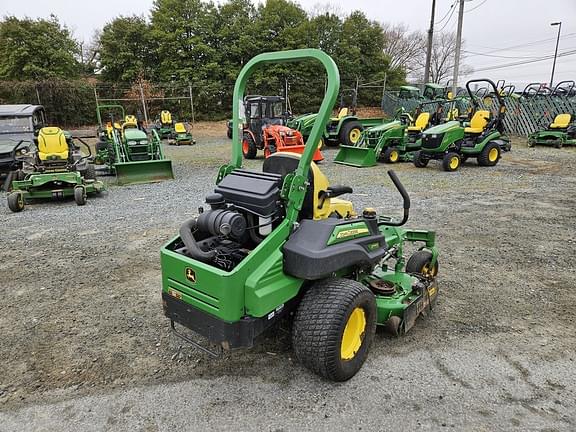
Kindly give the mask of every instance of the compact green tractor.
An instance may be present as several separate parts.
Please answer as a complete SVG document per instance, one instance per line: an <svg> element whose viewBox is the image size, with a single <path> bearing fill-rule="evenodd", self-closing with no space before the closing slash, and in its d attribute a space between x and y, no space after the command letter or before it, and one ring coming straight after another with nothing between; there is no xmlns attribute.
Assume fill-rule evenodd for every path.
<svg viewBox="0 0 576 432"><path fill-rule="evenodd" d="M396 120L366 129L362 133L362 137L356 146L341 146L333 162L358 167L368 167L376 165L379 160L389 163L394 163L402 161L412 161L413 153L420 149L422 132L429 127L458 117L458 110L453 108L455 101L440 100L421 102L415 112L416 120L407 112L398 112ZM433 113L425 111L428 105L433 105ZM444 109L448 105L448 110Z"/></svg>
<svg viewBox="0 0 576 432"><path fill-rule="evenodd" d="M576 124L572 124L572 115L568 113L557 114L552 123L546 129L535 132L528 137L528 146L533 147L536 145L542 145L555 146L556 148L560 148L565 145L576 145Z"/></svg>
<svg viewBox="0 0 576 432"><path fill-rule="evenodd" d="M503 100L494 83L486 78L467 81L466 86L473 108L469 122L450 121L428 129L423 132L421 140L421 150L414 153L413 160L414 165L419 168L426 167L430 160L442 160L442 168L446 171L457 171L462 163L469 158L476 158L480 166L493 166L497 164L501 157L502 152L510 151L511 147L510 139L505 135L503 122L506 110ZM470 84L478 82L486 83L492 87L491 97L498 102L489 104L496 109L496 114L487 110L479 109L479 97L472 92Z"/></svg>
<svg viewBox="0 0 576 432"><path fill-rule="evenodd" d="M366 128L376 126L385 122L384 117L376 118L360 118L356 116L357 95L355 90L349 90L352 94L352 99L349 106L345 105L343 93L341 97L337 115L330 118L323 133L322 138L327 146L347 145L352 146L358 143L360 139L362 131ZM287 122L287 126L300 132L306 140L309 136L318 116L317 112L292 118Z"/></svg>
<svg viewBox="0 0 576 432"><path fill-rule="evenodd" d="M308 368L327 379L343 381L355 375L367 357L377 325L385 325L396 334L406 332L415 324L417 317L430 311L438 294L436 279L438 264L434 232L400 228L408 220L410 199L394 172L388 173L404 200L404 216L400 222L388 216L378 216L373 208L367 208L357 217L351 202L336 198L353 190L346 186L331 186L312 158L338 93L339 73L335 62L321 50L305 49L291 51L259 54L243 67L235 84L233 102L233 146L231 163L220 168L214 191L206 197L207 209L200 210L198 216L185 222L177 235L161 249L163 309L176 334L204 351L217 355L216 350L199 343L176 327L177 323L203 336L222 349L253 347L258 336L284 319L292 319L292 343L297 358ZM318 60L327 71L327 89L315 123L302 155L277 152L265 160L262 171L242 169L240 106L248 79L254 71L272 63L311 60ZM421 245L406 262L404 256L406 242Z"/></svg>
<svg viewBox="0 0 576 432"><path fill-rule="evenodd" d="M88 155L82 155L80 148L76 146L70 135L56 127L43 127L39 132L37 139L37 150L34 155L27 155L23 161L23 178L13 181L11 193L7 197L7 203L10 210L17 213L23 210L26 202L39 199L61 199L73 196L78 206L86 205L87 195L92 193L99 194L104 188L102 182L96 180L96 174L94 166L89 160L91 156L90 146L78 138L88 151ZM22 141L14 150L14 154L25 141ZM32 166L33 170L27 173L27 166Z"/></svg>
<svg viewBox="0 0 576 432"><path fill-rule="evenodd" d="M414 86L404 85L406 86L401 86L399 90L398 97L400 99L406 100L407 99L420 99L421 97L419 88Z"/></svg>
<svg viewBox="0 0 576 432"><path fill-rule="evenodd" d="M107 174L115 175L119 184L129 184L155 182L174 178L171 161L164 156L161 140L153 128L150 134L138 127L138 122L134 116L126 116L123 107L119 105L98 105L97 110L97 116L99 123L98 133L99 141L96 146L97 152L95 163L104 167ZM104 111L120 113L120 119L115 120L114 115L110 114L110 121L104 125L101 114Z"/></svg>

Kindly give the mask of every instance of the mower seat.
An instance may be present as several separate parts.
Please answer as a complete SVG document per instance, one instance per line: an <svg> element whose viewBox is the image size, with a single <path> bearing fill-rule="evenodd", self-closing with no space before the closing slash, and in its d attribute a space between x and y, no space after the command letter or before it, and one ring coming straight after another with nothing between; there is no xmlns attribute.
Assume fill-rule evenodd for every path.
<svg viewBox="0 0 576 432"><path fill-rule="evenodd" d="M168 110L165 110L161 111L160 119L162 124L165 125L171 125L172 123L172 118L171 114Z"/></svg>
<svg viewBox="0 0 576 432"><path fill-rule="evenodd" d="M63 131L57 127L45 127L40 129L38 137L38 156L41 162L67 162L69 157L69 147Z"/></svg>
<svg viewBox="0 0 576 432"><path fill-rule="evenodd" d="M338 186L330 187L328 179L313 161L310 165L309 178L309 182L300 215L300 219L312 219L316 220L325 219L334 215L341 218L351 217L356 215L352 203L346 200L335 198L339 195L352 192L352 188L344 186ZM284 178L289 173L293 172L297 169L301 155L296 153L283 152L279 153L274 153L265 160L263 166L263 172L279 174Z"/></svg>
<svg viewBox="0 0 576 432"><path fill-rule="evenodd" d="M127 115L123 124L122 125L123 128L137 128L138 126L137 122L137 118L133 115Z"/></svg>
<svg viewBox="0 0 576 432"><path fill-rule="evenodd" d="M565 114L560 114L556 116L552 124L550 124L550 129L567 129L571 121L571 115L569 114L563 113Z"/></svg>
<svg viewBox="0 0 576 432"><path fill-rule="evenodd" d="M485 110L477 110L474 114L470 122L470 126L465 128L465 133L472 134L481 134L487 126L489 119L491 115L489 111Z"/></svg>
<svg viewBox="0 0 576 432"><path fill-rule="evenodd" d="M421 112L418 116L415 122L414 126L409 126L407 129L408 132L420 132L424 130L427 126L430 120L430 113L426 112Z"/></svg>
<svg viewBox="0 0 576 432"><path fill-rule="evenodd" d="M349 115L349 109L346 107L339 109L339 111L337 117L330 119L333 121L338 121L343 118Z"/></svg>
<svg viewBox="0 0 576 432"><path fill-rule="evenodd" d="M187 133L187 130L184 124L184 123L179 122L181 123L176 123L174 127L175 132L179 134L183 134Z"/></svg>

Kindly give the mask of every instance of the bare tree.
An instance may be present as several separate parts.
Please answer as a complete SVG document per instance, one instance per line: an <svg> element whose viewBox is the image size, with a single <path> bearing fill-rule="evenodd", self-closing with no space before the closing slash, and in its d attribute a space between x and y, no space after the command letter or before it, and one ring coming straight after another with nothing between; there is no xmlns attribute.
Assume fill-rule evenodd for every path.
<svg viewBox="0 0 576 432"><path fill-rule="evenodd" d="M454 60L456 48L456 37L455 33L439 33L434 36L431 60L430 81L437 83L445 82L452 78L454 67ZM461 63L459 69L459 75L464 76L474 72L471 66ZM420 72L418 77L423 80L425 64L425 54L422 56L418 57ZM464 41L462 41L462 51L464 48Z"/></svg>
<svg viewBox="0 0 576 432"><path fill-rule="evenodd" d="M425 53L425 37L424 33L416 31L410 33L406 24L382 24L385 37L386 44L384 52L390 59L390 65L391 69L404 69L407 76L413 75L421 69L422 54Z"/></svg>

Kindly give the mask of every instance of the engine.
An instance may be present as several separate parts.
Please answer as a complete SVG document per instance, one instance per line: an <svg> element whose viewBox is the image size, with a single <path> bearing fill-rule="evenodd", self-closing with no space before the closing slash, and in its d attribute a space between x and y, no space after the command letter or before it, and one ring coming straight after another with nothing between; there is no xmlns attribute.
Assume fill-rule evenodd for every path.
<svg viewBox="0 0 576 432"><path fill-rule="evenodd" d="M216 188L214 193L206 196L206 203L210 208L206 210L200 207L198 216L185 222L180 229L180 240L173 249L177 252L227 271L233 270L280 222L284 215L284 207L280 195L282 176L270 173L262 173L239 169L234 171L225 177Z"/></svg>

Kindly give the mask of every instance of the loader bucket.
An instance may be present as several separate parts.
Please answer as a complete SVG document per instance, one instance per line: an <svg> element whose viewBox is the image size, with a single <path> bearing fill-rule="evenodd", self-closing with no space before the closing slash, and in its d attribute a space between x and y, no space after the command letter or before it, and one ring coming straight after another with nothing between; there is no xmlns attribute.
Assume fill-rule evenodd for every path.
<svg viewBox="0 0 576 432"><path fill-rule="evenodd" d="M139 161L116 163L114 166L116 173L117 183L120 185L142 183L149 183L172 179L174 178L171 161L167 159L160 160L155 160Z"/></svg>
<svg viewBox="0 0 576 432"><path fill-rule="evenodd" d="M334 160L335 163L358 167L369 167L377 165L377 160L374 148L367 147L349 146L341 145L337 154Z"/></svg>

